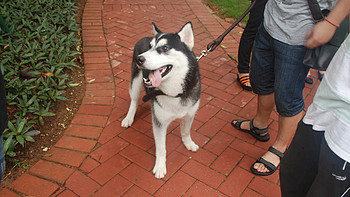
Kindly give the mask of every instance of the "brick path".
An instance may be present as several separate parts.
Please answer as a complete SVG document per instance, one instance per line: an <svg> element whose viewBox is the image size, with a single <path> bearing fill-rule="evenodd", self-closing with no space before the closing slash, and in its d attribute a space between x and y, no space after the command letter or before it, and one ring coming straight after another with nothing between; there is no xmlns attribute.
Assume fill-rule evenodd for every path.
<svg viewBox="0 0 350 197"><path fill-rule="evenodd" d="M227 54L231 54L237 57L238 43L242 30L237 26L222 44L228 48L218 48L200 61L203 89L200 107L192 127L192 135L195 142L201 146L197 153L188 152L181 143L178 122L171 123L167 139L167 164L168 174L161 180L155 179L151 171L155 160L155 149L152 133L150 107L149 103L140 104L134 125L127 129L121 127L120 122L127 112L129 104L128 88L133 44L142 37L152 35L151 22L155 22L159 28L165 32L176 32L188 21L193 22L195 37L195 53L198 54L211 41L219 35L230 25L215 16L198 0L141 0L137 1L123 0L87 0L83 17L83 45L86 79L86 91L83 103L65 134L51 150L49 156L44 157L26 173L0 192L0 196L123 196L274 196L280 196L278 171L273 175L266 177L253 176L249 169L251 164L259 157L265 153L276 137L277 123L277 113L272 113L271 140L265 143L259 142L250 136L232 128L230 121L234 118L252 118L255 112L256 97L253 93L242 90L236 81L237 63L230 59ZM313 86L307 85L304 91L307 105L309 106L318 84Z"/></svg>

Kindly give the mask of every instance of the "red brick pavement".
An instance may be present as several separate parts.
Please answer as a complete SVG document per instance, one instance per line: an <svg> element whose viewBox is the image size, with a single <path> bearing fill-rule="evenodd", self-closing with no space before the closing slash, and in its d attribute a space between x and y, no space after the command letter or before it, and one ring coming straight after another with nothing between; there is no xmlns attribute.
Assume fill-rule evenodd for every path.
<svg viewBox="0 0 350 197"><path fill-rule="evenodd" d="M237 57L238 43L242 30L238 26L227 36L222 44L227 48L218 48L200 61L203 86L200 108L196 116L192 129L193 140L201 146L197 153L188 152L181 143L178 122L171 123L167 139L167 164L168 174L161 180L154 178L152 172L155 156L155 149L152 134L150 107L149 103L140 104L134 125L127 129L121 127L120 122L127 112L129 103L128 87L133 44L142 37L152 35L151 22L155 22L160 29L166 32L177 32L188 20L193 23L195 38L195 53L199 55L200 51L211 41L219 35L230 25L212 14L200 0L141 0L137 1L121 0L87 0L83 16L83 49L86 72L86 91L83 103L65 134L51 150L51 157L44 157L25 174L20 177L10 185L0 191L1 196L142 196L280 196L278 172L270 176L264 177L253 176L249 169L251 164L266 151L276 137L277 123L277 116L275 112L271 119L271 140L265 143L259 142L250 136L233 129L229 122L234 118L252 118L255 112L256 102L256 94L242 90L236 81L237 63L229 58L228 53ZM313 86L307 85L304 91L307 106L311 103L317 84Z"/></svg>

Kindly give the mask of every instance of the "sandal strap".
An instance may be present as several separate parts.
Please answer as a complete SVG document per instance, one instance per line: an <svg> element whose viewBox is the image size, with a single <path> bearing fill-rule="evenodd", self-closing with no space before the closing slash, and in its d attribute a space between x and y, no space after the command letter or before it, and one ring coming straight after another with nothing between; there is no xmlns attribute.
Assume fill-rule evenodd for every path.
<svg viewBox="0 0 350 197"><path fill-rule="evenodd" d="M243 131L248 132L248 130L244 129L241 128L242 123L247 121L251 121L247 119L245 120L234 120L230 123L237 129ZM233 122L236 121L235 123Z"/></svg>
<svg viewBox="0 0 350 197"><path fill-rule="evenodd" d="M244 76L240 78L239 79L240 83L243 83L241 84L245 83L250 82L250 80L249 75L245 76Z"/></svg>
<svg viewBox="0 0 350 197"><path fill-rule="evenodd" d="M269 147L268 151L278 156L278 158L279 156L281 160L284 156L285 155L278 150L271 146L272 147Z"/></svg>
<svg viewBox="0 0 350 197"><path fill-rule="evenodd" d="M267 161L261 157L257 160L258 163L262 163L270 172L272 172L276 171L277 167L273 164L272 163Z"/></svg>
<svg viewBox="0 0 350 197"><path fill-rule="evenodd" d="M268 132L268 127L264 128L265 129L260 129L256 127L253 125L253 120L254 120L253 118L250 122L250 129L257 134L260 134L258 135L263 134L264 134Z"/></svg>

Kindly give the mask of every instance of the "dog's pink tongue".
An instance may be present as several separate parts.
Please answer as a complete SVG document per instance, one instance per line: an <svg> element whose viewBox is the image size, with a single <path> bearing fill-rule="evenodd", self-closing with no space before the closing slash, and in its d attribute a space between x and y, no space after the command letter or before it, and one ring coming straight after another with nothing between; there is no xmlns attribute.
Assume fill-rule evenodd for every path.
<svg viewBox="0 0 350 197"><path fill-rule="evenodd" d="M161 75L159 70L154 70L156 71L150 72L149 77L149 78L151 82L153 87L159 87L162 79Z"/></svg>

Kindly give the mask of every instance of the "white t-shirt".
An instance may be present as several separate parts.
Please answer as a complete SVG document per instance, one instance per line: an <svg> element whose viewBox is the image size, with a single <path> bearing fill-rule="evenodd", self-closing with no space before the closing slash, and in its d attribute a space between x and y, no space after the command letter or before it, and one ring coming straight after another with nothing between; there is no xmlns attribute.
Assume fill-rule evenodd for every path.
<svg viewBox="0 0 350 197"><path fill-rule="evenodd" d="M313 129L319 131L325 131L325 139L332 151L345 161L350 162L350 36L348 36L339 49L333 58L329 66L319 87L318 88L312 104L310 105L304 118L304 123L313 125Z"/></svg>

